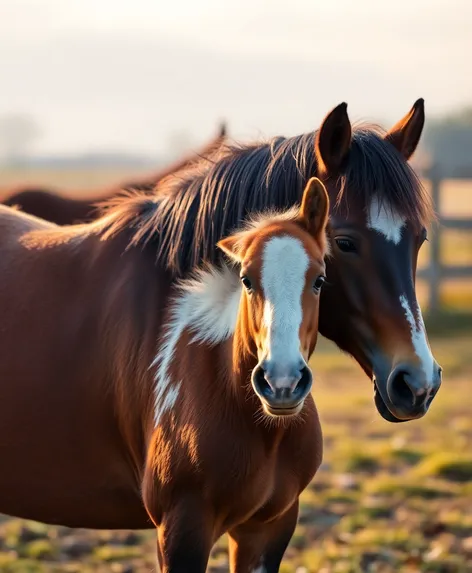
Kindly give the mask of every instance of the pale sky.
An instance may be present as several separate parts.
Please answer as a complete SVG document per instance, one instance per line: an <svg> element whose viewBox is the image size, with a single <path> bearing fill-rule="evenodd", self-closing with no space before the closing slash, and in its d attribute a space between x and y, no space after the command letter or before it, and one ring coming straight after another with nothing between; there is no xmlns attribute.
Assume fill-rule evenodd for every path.
<svg viewBox="0 0 472 573"><path fill-rule="evenodd" d="M323 116L340 101L347 101L351 119L380 120L386 127L404 115L418 97L425 97L427 118L472 103L472 0L464 0L268 0L132 0L0 0L0 114L23 112L34 116L44 132L35 149L44 152L69 152L104 148L161 153L173 131L189 131L197 144L211 136L219 119L227 118L231 135L237 138L301 133L317 128Z"/></svg>

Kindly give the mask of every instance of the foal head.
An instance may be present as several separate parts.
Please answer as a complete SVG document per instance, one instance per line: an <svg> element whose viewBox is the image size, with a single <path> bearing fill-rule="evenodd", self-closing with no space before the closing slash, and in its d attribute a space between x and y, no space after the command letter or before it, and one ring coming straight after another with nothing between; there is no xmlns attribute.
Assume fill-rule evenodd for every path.
<svg viewBox="0 0 472 573"><path fill-rule="evenodd" d="M252 385L266 412L273 416L285 416L299 413L312 386L312 374L307 362L315 347L317 338L320 293L325 277L326 231L329 209L329 199L325 188L319 179L311 178L305 189L300 209L293 209L286 214L264 217L246 229L224 239L217 244L240 268L242 291L236 336L239 345L257 357L257 364L251 374Z"/></svg>

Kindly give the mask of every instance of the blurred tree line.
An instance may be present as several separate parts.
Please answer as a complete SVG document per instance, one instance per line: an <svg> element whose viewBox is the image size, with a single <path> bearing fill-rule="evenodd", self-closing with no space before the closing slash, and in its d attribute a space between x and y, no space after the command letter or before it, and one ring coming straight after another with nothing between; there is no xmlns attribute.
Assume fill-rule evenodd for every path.
<svg viewBox="0 0 472 573"><path fill-rule="evenodd" d="M423 142L423 147L431 162L439 166L444 177L461 177L468 178L472 177L472 106L468 106L452 113L427 121Z"/></svg>

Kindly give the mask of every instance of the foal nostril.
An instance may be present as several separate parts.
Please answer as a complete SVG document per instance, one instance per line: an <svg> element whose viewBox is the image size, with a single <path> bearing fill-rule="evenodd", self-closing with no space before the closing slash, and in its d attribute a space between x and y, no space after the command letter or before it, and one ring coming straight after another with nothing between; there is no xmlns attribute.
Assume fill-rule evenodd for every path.
<svg viewBox="0 0 472 573"><path fill-rule="evenodd" d="M292 393L296 396L306 396L311 389L313 379L311 371L307 366L303 366L300 371L301 376L294 389Z"/></svg>
<svg viewBox="0 0 472 573"><path fill-rule="evenodd" d="M252 376L252 379L254 386L259 393L264 396L269 397L274 395L274 391L269 383L265 377L265 373L264 369L260 366L259 366L254 369Z"/></svg>

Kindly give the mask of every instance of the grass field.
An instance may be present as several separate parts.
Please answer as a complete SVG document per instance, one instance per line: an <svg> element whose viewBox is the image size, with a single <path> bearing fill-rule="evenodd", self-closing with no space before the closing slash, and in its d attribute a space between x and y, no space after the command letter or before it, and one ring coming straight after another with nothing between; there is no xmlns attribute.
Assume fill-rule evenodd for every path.
<svg viewBox="0 0 472 573"><path fill-rule="evenodd" d="M287 552L282 571L301 573L465 573L472 572L472 378L472 321L464 314L446 315L430 323L431 343L434 353L444 369L443 385L427 416L421 420L399 425L389 424L380 418L373 406L371 385L351 359L341 354L326 340L320 340L313 362L316 378L313 392L322 420L325 449L323 465L312 484L302 495L299 525ZM81 572L143 573L156 570L154 532L98 532L55 527L4 517L0 519L0 572L18 573ZM472 265L472 238L461 236L448 238L444 251L448 261L457 257ZM469 185L445 192L445 210L452 214L470 212ZM223 537L213 552L210 572L228 571L226 541ZM472 294L466 284L459 302L454 288L451 307L472 306ZM116 173L91 177L94 187L129 175ZM56 183L67 181L70 188L84 186L84 178L63 173ZM43 183L55 181L52 173Z"/></svg>

